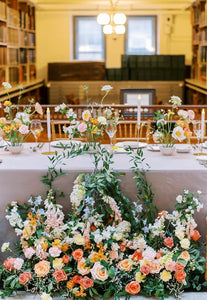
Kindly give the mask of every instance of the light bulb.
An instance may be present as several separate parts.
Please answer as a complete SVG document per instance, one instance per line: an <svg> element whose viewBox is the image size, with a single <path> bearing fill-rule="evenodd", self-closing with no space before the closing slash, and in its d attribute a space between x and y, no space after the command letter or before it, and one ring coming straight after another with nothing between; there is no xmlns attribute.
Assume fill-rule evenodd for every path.
<svg viewBox="0 0 207 300"><path fill-rule="evenodd" d="M124 34L125 32L125 26L123 25L116 25L115 28L115 33L118 34Z"/></svg>
<svg viewBox="0 0 207 300"><path fill-rule="evenodd" d="M120 24L125 24L126 20L126 15L123 13L116 13L113 18L115 24L122 25Z"/></svg>
<svg viewBox="0 0 207 300"><path fill-rule="evenodd" d="M101 13L97 16L97 20L98 24L102 25L106 25L109 24L110 20L110 16L106 13Z"/></svg>
<svg viewBox="0 0 207 300"><path fill-rule="evenodd" d="M113 32L113 30L112 25L105 25L104 27L103 25L103 30L104 34L112 34Z"/></svg>

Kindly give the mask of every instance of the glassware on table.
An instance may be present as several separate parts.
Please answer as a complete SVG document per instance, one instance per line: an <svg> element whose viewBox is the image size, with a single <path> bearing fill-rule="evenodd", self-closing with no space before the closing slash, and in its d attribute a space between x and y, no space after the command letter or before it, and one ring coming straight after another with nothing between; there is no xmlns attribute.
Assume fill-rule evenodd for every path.
<svg viewBox="0 0 207 300"><path fill-rule="evenodd" d="M113 151L113 138L117 130L117 123L113 120L109 120L111 121L107 121L107 125L105 130L109 137L110 141L110 150Z"/></svg>
<svg viewBox="0 0 207 300"><path fill-rule="evenodd" d="M32 120L31 123L30 129L33 135L34 135L35 141L37 143L42 131L43 131L42 125L40 120Z"/></svg>
<svg viewBox="0 0 207 300"><path fill-rule="evenodd" d="M202 154L202 148L200 144L201 136L202 132L201 127L201 121L199 120L195 121L194 120L193 126L193 130L197 138L198 144L197 143L198 152L197 152L193 154L198 155Z"/></svg>

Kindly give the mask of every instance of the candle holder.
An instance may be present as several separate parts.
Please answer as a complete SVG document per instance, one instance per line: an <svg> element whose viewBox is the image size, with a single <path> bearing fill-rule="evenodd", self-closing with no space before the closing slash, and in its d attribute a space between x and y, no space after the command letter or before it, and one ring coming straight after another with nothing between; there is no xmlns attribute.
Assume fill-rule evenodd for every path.
<svg viewBox="0 0 207 300"><path fill-rule="evenodd" d="M137 124L137 148L139 148L139 144L140 130L140 126L141 128L140 124Z"/></svg>
<svg viewBox="0 0 207 300"><path fill-rule="evenodd" d="M51 151L51 144L50 146L51 139L48 139L49 143L49 151L42 152L43 155L55 155L55 152L53 151Z"/></svg>

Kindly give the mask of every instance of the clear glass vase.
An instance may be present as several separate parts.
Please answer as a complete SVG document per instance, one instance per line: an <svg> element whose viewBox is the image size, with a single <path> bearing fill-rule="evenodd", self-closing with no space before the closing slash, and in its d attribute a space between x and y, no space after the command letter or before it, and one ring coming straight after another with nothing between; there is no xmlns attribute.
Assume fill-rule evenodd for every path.
<svg viewBox="0 0 207 300"><path fill-rule="evenodd" d="M12 144L8 146L9 151L13 154L20 154L22 152L23 148L23 144L21 143L12 143Z"/></svg>

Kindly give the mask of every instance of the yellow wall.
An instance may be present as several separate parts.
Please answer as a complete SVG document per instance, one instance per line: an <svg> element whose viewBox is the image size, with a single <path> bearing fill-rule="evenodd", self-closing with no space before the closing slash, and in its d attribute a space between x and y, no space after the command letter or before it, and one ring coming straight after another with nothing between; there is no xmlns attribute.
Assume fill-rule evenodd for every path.
<svg viewBox="0 0 207 300"><path fill-rule="evenodd" d="M64 11L38 11L37 8L36 19L36 34L37 56L37 75L39 78L43 78L47 80L47 64L50 62L65 61L72 61L72 16L70 12L66 10ZM191 65L191 36L190 11L184 11L175 13L161 12L157 14L158 18L158 54L185 54L186 58L186 64ZM119 68L121 65L121 54L124 54L125 49L124 40L125 42L124 36L119 36L115 39L111 37L106 37L106 68ZM172 20L172 25L171 28L166 20L169 16ZM153 12L142 12L142 14L156 14ZM133 12L133 15L139 15L140 13ZM83 15L83 11L75 14Z"/></svg>

